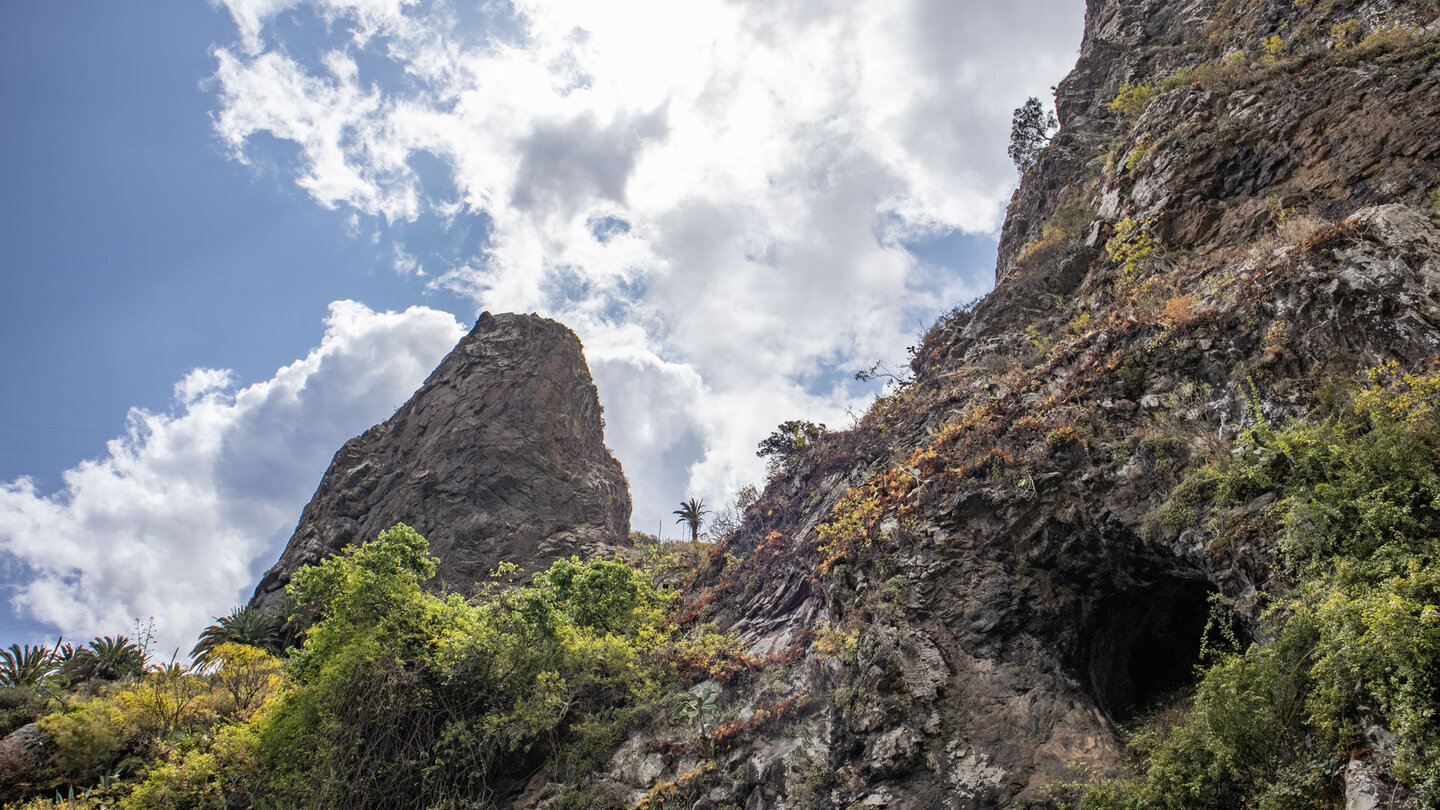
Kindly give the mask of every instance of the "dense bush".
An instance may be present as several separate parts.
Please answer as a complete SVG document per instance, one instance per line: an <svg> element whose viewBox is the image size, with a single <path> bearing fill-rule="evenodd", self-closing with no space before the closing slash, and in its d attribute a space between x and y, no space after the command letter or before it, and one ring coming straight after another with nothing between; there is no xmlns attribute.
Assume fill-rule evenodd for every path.
<svg viewBox="0 0 1440 810"><path fill-rule="evenodd" d="M247 724L157 770L134 796L135 807L157 807L182 796L206 806L241 803L258 794L273 802L311 807L481 807L545 767L562 773L588 771L594 758L620 742L629 720L670 692L675 676L666 653L673 642L668 611L672 597L656 590L647 574L620 561L559 561L527 587L506 587L514 566L505 566L478 602L427 593L420 584L436 570L423 537L401 524L372 541L298 572L289 589L297 607L319 617L286 667L286 685L277 699Z"/></svg>
<svg viewBox="0 0 1440 810"><path fill-rule="evenodd" d="M194 670L172 665L133 670L117 681L68 682L52 660L34 685L1 692L12 726L41 714L40 727L52 742L54 770L32 790L77 794L62 805L143 808L309 807L486 807L543 769L560 776L589 773L638 721L670 722L684 685L712 673L735 647L733 640L700 630L680 638L674 630L672 593L659 589L650 570L611 560L557 562L527 585L518 585L515 566L504 565L473 600L427 592L421 585L437 567L424 539L402 524L371 541L296 573L288 592L295 609L308 623L301 648L283 663L264 648L274 642L263 624L258 633L237 633L243 610L221 620L202 637ZM89 653L130 662L129 647L112 638ZM39 796L26 807L62 806ZM56 697L37 697L41 687Z"/></svg>
<svg viewBox="0 0 1440 810"><path fill-rule="evenodd" d="M1394 364L1369 371L1363 385L1330 413L1276 427L1260 419L1238 440L1230 457L1203 467L1178 487L1169 518L1210 516L1208 531L1223 532L1227 513L1268 492L1277 496L1269 511L1277 528L1268 552L1285 572L1258 635L1271 640L1221 654L1204 672L1191 705L1171 724L1160 723L1135 738L1143 766L1138 778L1091 786L1084 807L1267 808L1310 807L1343 800L1343 771L1351 758L1370 748L1390 777L1431 807L1440 801L1440 574L1436 566L1440 543L1440 374L1407 374ZM1395 736L1392 743L1366 736L1378 723Z"/></svg>

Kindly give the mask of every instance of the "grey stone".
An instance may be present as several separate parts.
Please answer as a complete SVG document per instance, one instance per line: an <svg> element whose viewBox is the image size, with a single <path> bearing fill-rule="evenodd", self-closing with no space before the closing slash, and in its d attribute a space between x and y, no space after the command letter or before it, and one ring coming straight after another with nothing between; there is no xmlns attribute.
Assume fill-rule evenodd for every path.
<svg viewBox="0 0 1440 810"><path fill-rule="evenodd" d="M563 325L534 315L485 314L394 416L345 444L336 454L279 561L263 577L250 604L263 609L279 605L284 587L298 568L334 554L350 544L370 540L399 521L408 523L427 538L440 563L434 585L467 593L503 560L531 572L569 555L594 555L627 542L631 501L622 469L605 446L600 404L577 337Z"/></svg>

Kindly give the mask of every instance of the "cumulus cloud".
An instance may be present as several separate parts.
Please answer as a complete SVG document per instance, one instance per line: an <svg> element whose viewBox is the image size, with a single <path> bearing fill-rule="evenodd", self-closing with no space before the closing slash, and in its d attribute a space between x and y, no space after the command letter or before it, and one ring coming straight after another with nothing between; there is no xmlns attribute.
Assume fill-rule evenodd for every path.
<svg viewBox="0 0 1440 810"><path fill-rule="evenodd" d="M0 550L32 572L13 598L14 607L27 616L56 626L72 639L124 632L135 618L157 617L159 653L187 652L200 628L248 596L258 573L272 563L334 451L347 439L390 415L408 397L464 332L451 315L416 306L403 312L375 312L353 301L332 303L320 345L267 380L238 388L229 370L195 369L175 385L175 404L166 414L132 409L127 434L109 441L105 457L87 461L64 473L64 488L47 497L24 477L0 486Z"/></svg>
<svg viewBox="0 0 1440 810"><path fill-rule="evenodd" d="M445 262L422 258L434 272L427 284L473 298L476 309L539 311L571 325L584 339L607 412L609 439L630 476L640 525L648 528L683 496L717 500L761 474L754 445L780 420L797 416L843 423L846 408L861 408L868 392L844 383L849 374L882 358L898 365L919 326L990 287L989 262L923 262L910 248L916 243L958 233L992 235L1016 177L1004 153L1010 111L1029 95L1043 96L1073 62L1084 10L1080 0L830 2L826 0L636 0L618 5L572 0L520 0L462 8L458 4L393 0L223 0L237 25L237 42L217 49L215 132L240 160L262 160L273 138L299 149L294 181L320 204L394 222L483 214L490 227L484 247ZM420 156L446 174L446 198L429 195L414 168ZM281 18L322 28L328 36L302 39Z"/></svg>

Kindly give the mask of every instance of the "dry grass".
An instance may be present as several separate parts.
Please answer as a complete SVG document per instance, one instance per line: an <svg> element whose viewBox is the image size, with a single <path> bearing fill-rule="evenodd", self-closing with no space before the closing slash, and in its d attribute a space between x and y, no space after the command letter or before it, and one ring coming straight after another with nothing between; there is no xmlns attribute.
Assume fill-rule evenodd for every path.
<svg viewBox="0 0 1440 810"><path fill-rule="evenodd" d="M1194 298L1191 294L1186 293L1174 296L1165 302L1159 318L1160 323L1167 329L1172 329L1185 326L1193 322L1196 316Z"/></svg>
<svg viewBox="0 0 1440 810"><path fill-rule="evenodd" d="M1281 213L1277 225L1277 235L1283 244L1297 244L1319 232L1332 227L1332 223L1322 218L1306 213L1294 213L1287 211Z"/></svg>

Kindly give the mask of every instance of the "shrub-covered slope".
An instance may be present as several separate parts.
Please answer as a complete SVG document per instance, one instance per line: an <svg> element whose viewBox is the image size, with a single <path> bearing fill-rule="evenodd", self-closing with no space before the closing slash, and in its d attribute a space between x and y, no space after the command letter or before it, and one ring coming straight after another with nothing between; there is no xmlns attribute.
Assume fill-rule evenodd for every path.
<svg viewBox="0 0 1440 810"><path fill-rule="evenodd" d="M1281 506L1293 496L1278 477L1217 524L1205 506L1174 508L1171 493L1191 472L1246 450L1255 424L1286 425L1366 384L1357 374L1390 361L1423 372L1440 346L1440 94L1440 8L1429 2L1091 2L1079 66L1059 87L1060 134L1024 177L1003 231L997 290L972 309L943 318L917 345L913 381L878 401L856 426L797 449L688 596L687 621L714 622L780 663L720 697L721 712L742 719L784 704L792 711L706 752L676 750L635 735L599 782L636 789L689 775L682 804L706 807L1004 807L1060 801L1093 776L1145 770L1126 732L1189 704L1203 647L1272 650L1287 637L1275 612L1298 589L1317 587L1283 551ZM1344 801L1347 794L1424 807L1415 766L1426 730L1396 731L1420 714L1382 709L1390 687L1364 684L1336 710L1287 727L1294 753L1263 762L1245 787L1195 783L1193 796L1155 788L1180 806L1246 806L1289 778L1295 807ZM1389 747L1364 743L1370 727L1412 739ZM1428 673L1436 651L1422 644L1408 654ZM1422 543L1413 560L1427 575L1434 562ZM1408 592L1422 608L1436 597L1418 586ZM1317 667L1313 648L1290 664ZM1244 656L1217 665L1261 666ZM1436 709L1433 692L1411 704Z"/></svg>
<svg viewBox="0 0 1440 810"><path fill-rule="evenodd" d="M253 647L218 644L203 675L117 657L111 670L36 662L34 651L13 650L3 720L16 731L0 743L0 779L13 795L77 786L80 807L108 800L135 807L820 808L1434 807L1440 800L1440 415L1440 5L1432 0L1091 0L1080 61L1057 93L1061 131L1026 172L1002 233L996 291L969 310L951 312L916 342L910 380L886 394L850 429L825 433L791 422L764 444L778 462L765 491L721 544L631 549L630 561L560 561L528 587L487 588L470 600L421 588L437 563L407 528L309 567L292 567L290 595L311 621L304 650L282 663ZM355 481L412 481L356 467Z"/></svg>

